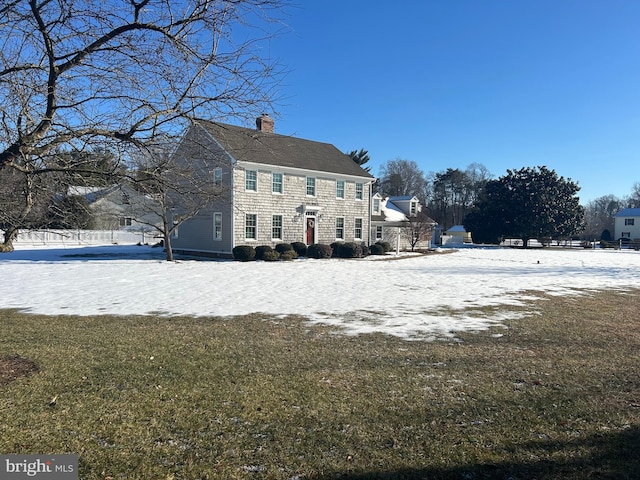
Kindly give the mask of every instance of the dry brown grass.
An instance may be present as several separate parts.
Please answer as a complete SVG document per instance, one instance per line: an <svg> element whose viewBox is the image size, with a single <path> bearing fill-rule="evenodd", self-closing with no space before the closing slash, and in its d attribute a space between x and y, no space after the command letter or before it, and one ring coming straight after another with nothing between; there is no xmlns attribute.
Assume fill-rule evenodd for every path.
<svg viewBox="0 0 640 480"><path fill-rule="evenodd" d="M582 297L548 298L535 304L538 314L483 333L461 335L457 341L410 342L383 335L341 336L326 327L310 326L300 317L278 319L257 315L227 319L132 317L85 318L29 316L9 311L0 312L0 354L32 359L41 370L0 387L0 451L7 453L79 453L80 474L83 479L333 479L629 479L638 477L640 438L639 294L604 292Z"/></svg>

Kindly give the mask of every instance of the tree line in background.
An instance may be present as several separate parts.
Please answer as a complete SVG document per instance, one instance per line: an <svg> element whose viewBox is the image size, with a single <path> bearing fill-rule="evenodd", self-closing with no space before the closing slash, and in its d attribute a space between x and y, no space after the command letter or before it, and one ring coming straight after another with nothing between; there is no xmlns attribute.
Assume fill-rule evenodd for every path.
<svg viewBox="0 0 640 480"><path fill-rule="evenodd" d="M477 243L498 243L501 238L520 238L526 243L531 239L540 240L544 243L554 239L566 239L578 237L585 240L612 240L614 228L614 215L624 208L640 208L640 182L635 183L629 195L624 197L608 195L595 199L584 205L580 205L578 196L579 186L570 179L561 178L553 171L544 166L511 170L498 179L482 164L472 163L465 170L449 168L443 171L425 174L413 160L393 159L382 165L375 189L384 196L397 196L416 195L424 206L424 211L445 230L455 225L464 225ZM366 150L360 150L357 163L363 166L362 159L369 158ZM348 154L354 158L355 151Z"/></svg>

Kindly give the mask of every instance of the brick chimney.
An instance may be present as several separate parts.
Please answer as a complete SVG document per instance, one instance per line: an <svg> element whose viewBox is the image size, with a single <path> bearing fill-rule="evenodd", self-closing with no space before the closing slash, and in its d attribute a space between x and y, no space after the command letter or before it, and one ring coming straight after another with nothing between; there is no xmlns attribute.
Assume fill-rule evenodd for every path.
<svg viewBox="0 0 640 480"><path fill-rule="evenodd" d="M258 130L262 132L269 133L274 133L274 120L267 114L265 113L256 119L256 125Z"/></svg>

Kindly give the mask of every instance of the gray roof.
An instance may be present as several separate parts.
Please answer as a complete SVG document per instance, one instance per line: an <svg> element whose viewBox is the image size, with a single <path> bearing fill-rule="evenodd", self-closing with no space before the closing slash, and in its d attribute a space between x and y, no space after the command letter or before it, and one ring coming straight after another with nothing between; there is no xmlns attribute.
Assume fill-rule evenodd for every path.
<svg viewBox="0 0 640 480"><path fill-rule="evenodd" d="M640 208L625 208L616 214L615 217L639 217L640 215Z"/></svg>
<svg viewBox="0 0 640 480"><path fill-rule="evenodd" d="M372 175L365 171L347 155L341 152L333 145L309 140L230 125L213 122L201 122L197 122L210 133L232 157L239 161L245 161L255 163L294 168L352 176L363 177L373 179Z"/></svg>

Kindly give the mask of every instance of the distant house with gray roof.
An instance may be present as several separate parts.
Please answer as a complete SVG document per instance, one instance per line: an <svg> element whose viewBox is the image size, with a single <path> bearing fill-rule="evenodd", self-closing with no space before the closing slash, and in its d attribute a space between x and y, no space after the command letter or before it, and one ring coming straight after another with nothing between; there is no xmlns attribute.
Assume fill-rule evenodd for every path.
<svg viewBox="0 0 640 480"><path fill-rule="evenodd" d="M329 244L336 241L352 241L369 244L371 191L373 177L333 145L274 133L274 120L266 114L256 120L256 129L205 121L194 123L188 130L173 155L180 161L208 166L201 168L202 174L211 175L221 194L194 217L181 223L174 231L172 245L176 252L201 254L211 256L230 257L234 247L240 245L275 245L283 242L324 243Z"/></svg>

